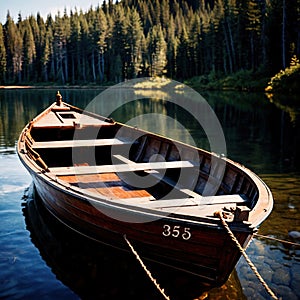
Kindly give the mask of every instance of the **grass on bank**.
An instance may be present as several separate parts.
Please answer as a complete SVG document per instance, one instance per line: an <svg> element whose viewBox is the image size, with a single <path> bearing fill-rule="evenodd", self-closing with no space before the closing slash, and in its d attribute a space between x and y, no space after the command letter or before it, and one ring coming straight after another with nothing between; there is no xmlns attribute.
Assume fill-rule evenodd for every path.
<svg viewBox="0 0 300 300"><path fill-rule="evenodd" d="M250 70L241 70L233 74L226 76L222 74L217 74L216 72L212 72L207 75L198 76L186 81L186 84L198 89L207 90L227 90L250 91L263 91L267 85L269 78L262 74L258 72L254 72Z"/></svg>
<svg viewBox="0 0 300 300"><path fill-rule="evenodd" d="M300 63L298 58L294 55L291 61L290 66L274 75L271 79L264 74L258 71L254 72L251 70L241 70L233 74L227 76L213 72L207 75L198 76L186 81L186 84L198 89L207 90L228 90L251 91L262 91L274 93L287 93L289 94L300 91Z"/></svg>

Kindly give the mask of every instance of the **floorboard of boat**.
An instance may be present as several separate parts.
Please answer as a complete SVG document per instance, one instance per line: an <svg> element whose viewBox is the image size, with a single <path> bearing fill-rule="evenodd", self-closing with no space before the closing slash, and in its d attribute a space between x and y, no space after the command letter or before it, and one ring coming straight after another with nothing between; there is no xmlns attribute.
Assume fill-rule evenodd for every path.
<svg viewBox="0 0 300 300"><path fill-rule="evenodd" d="M78 175L58 176L59 179L74 185L82 189L108 197L112 199L119 199L136 198L140 199L141 198L148 201L150 200L154 200L154 198L149 192L144 189L138 189L131 186L122 181L116 173L103 173L101 174L82 175Z"/></svg>

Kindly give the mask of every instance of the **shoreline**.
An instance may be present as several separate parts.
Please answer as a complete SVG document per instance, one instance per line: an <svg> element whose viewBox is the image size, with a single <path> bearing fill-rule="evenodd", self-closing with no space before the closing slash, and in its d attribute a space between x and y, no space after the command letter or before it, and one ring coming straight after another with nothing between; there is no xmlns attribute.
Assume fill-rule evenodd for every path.
<svg viewBox="0 0 300 300"><path fill-rule="evenodd" d="M24 89L35 88L32 86L22 86L12 85L10 86L0 86L0 89Z"/></svg>
<svg viewBox="0 0 300 300"><path fill-rule="evenodd" d="M6 86L2 85L1 87L0 85L0 90L24 89L57 89L61 90L66 89L105 89L111 86L108 86L110 85L104 86L101 85L97 86L91 86L87 85L81 86L77 85L71 86L57 86L49 85L51 86L28 85L25 86L21 85L10 85Z"/></svg>

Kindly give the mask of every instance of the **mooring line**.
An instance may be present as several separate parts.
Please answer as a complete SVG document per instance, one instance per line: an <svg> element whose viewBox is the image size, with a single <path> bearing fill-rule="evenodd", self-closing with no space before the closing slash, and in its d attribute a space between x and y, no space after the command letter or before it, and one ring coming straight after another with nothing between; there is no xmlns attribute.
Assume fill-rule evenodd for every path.
<svg viewBox="0 0 300 300"><path fill-rule="evenodd" d="M267 239L272 240L283 243L283 244L287 244L295 246L299 246L300 248L300 244L298 243L288 241L279 239L278 238L274 238L272 237L266 236L259 234L255 233L254 236L258 236L256 237Z"/></svg>
<svg viewBox="0 0 300 300"><path fill-rule="evenodd" d="M149 271L144 263L132 245L127 238L125 234L124 237L124 238L127 243L129 246L132 252L135 256L138 261L141 265L144 270L150 279L154 284L158 290L163 296L166 300L170 300L169 296L166 295L164 291L157 282L155 278L152 275L150 271Z"/></svg>
<svg viewBox="0 0 300 300"><path fill-rule="evenodd" d="M254 264L253 264L243 248L240 244L236 237L235 237L233 233L230 229L228 225L224 219L222 215L222 212L215 212L215 215L219 217L221 221L222 224L228 233L232 240L236 245L244 257L250 267L261 283L272 298L278 300L278 298L275 294L270 288L259 273L257 269Z"/></svg>

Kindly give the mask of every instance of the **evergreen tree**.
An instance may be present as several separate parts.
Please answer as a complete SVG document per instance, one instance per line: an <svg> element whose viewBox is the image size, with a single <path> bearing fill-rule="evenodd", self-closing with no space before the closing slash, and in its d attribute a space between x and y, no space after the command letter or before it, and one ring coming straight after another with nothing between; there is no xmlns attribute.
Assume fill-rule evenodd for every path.
<svg viewBox="0 0 300 300"><path fill-rule="evenodd" d="M98 70L100 82L103 82L105 74L105 52L107 44L107 38L109 34L108 27L107 19L105 14L103 10L99 9L96 17L98 21L96 21L97 27L97 31L96 29L97 34L96 38L97 46L98 52L97 50L98 64Z"/></svg>
<svg viewBox="0 0 300 300"><path fill-rule="evenodd" d="M7 61L8 69L7 67L8 75L8 80L11 82L17 82L21 83L21 76L23 60L23 43L21 34L18 27L16 25L13 20L8 13L6 22L4 27L5 33L5 42L7 57Z"/></svg>
<svg viewBox="0 0 300 300"><path fill-rule="evenodd" d="M261 21L262 17L261 14L261 10L257 1L253 0L249 0L248 4L247 13L248 18L247 19L248 23L247 21L246 29L249 33L250 49L250 67L254 70L255 70L258 64L257 59L259 55L259 52L255 50L260 50L260 44L259 35L261 31Z"/></svg>
<svg viewBox="0 0 300 300"><path fill-rule="evenodd" d="M115 10L113 14L113 18L114 22L111 40L110 50L110 77L118 82L124 79L127 73L126 50L126 44L127 24L129 24L125 22L125 17L124 6L118 5ZM120 71L122 75L120 79L120 77Z"/></svg>
<svg viewBox="0 0 300 300"><path fill-rule="evenodd" d="M49 62L51 57L52 50L51 43L51 34L48 30L45 35L44 41L42 45L41 56L40 63L41 61L41 71L43 80L46 82L49 80L48 69Z"/></svg>
<svg viewBox="0 0 300 300"><path fill-rule="evenodd" d="M155 25L149 33L148 40L148 57L150 65L150 75L151 77L160 76L164 74L165 73L165 69L167 62L166 53L167 55L167 48L166 41L165 41L162 29L160 25Z"/></svg>
<svg viewBox="0 0 300 300"><path fill-rule="evenodd" d="M86 17L81 11L79 15L80 29L80 36L79 51L79 55L78 59L80 59L75 63L79 62L81 67L79 71L79 77L83 82L87 82L89 77L89 69L88 59L89 53L89 45L90 47L89 40L89 31L88 24L86 18Z"/></svg>
<svg viewBox="0 0 300 300"><path fill-rule="evenodd" d="M141 71L142 57L142 43L144 39L144 35L143 33L142 26L139 14L135 9L131 9L128 13L128 18L126 19L128 23L126 27L127 27L126 38L126 46L125 44L126 52L126 62L128 66L127 69L127 74L126 78L136 78Z"/></svg>
<svg viewBox="0 0 300 300"><path fill-rule="evenodd" d="M41 58L44 41L46 32L45 28L45 24L43 19L38 12L36 19L34 16L30 16L28 19L33 37L34 44L35 49L35 53L31 68L31 80L35 82L40 81L42 76L41 77L42 69Z"/></svg>
<svg viewBox="0 0 300 300"><path fill-rule="evenodd" d="M61 18L59 12L55 19L54 28L53 32L54 36L53 42L55 66L56 78L57 81L65 84L68 79L68 71L67 48L67 44L69 29L68 23L68 19L66 15Z"/></svg>
<svg viewBox="0 0 300 300"><path fill-rule="evenodd" d="M259 69L267 75L277 73L293 55L300 57L300 0L196 0L124 0L115 2L106 0L102 5L85 13L76 10L68 14L66 10L62 17L58 11L53 20L51 14L44 20L38 13L37 18L31 16L24 18L19 14L16 24L8 13L6 23L0 27L0 83L19 83L45 81L74 84L92 82L119 81L144 75L157 76L165 74L170 77L183 79L204 74L230 73L248 69L255 71Z"/></svg>
<svg viewBox="0 0 300 300"><path fill-rule="evenodd" d="M4 39L3 27L1 23L0 24L0 83L4 84L6 81L6 68L7 64L6 59L6 50L5 46Z"/></svg>
<svg viewBox="0 0 300 300"><path fill-rule="evenodd" d="M237 63L237 56L236 58L237 49L236 44L238 43L237 38L237 32L234 36L235 29L237 22L237 17L238 13L236 4L236 0L224 0L224 17L221 22L222 26L222 30L224 37L224 41L225 43L223 51L223 64L225 73L231 73L238 68Z"/></svg>
<svg viewBox="0 0 300 300"><path fill-rule="evenodd" d="M189 39L186 31L184 30L183 30L180 37L178 46L176 59L177 71L177 76L181 81L190 77L190 56Z"/></svg>
<svg viewBox="0 0 300 300"><path fill-rule="evenodd" d="M203 49L201 48L202 32L200 16L199 15L195 15L194 14L192 22L191 20L191 26L189 34L189 39L190 65L190 76L196 76L201 73L201 57L203 54Z"/></svg>
<svg viewBox="0 0 300 300"><path fill-rule="evenodd" d="M54 81L56 78L55 63L54 40L54 31L53 33L54 25L54 20L53 20L51 15L48 15L45 25L46 25L46 38L44 51L42 57L43 66L45 72L47 69L47 76L49 80Z"/></svg>
<svg viewBox="0 0 300 300"><path fill-rule="evenodd" d="M27 18L26 20L22 22L23 40L23 72L24 76L23 77L25 81L25 82L29 82L32 78L33 79L32 75L34 71L33 66L33 64L36 58L36 50L35 45L34 38L29 20Z"/></svg>
<svg viewBox="0 0 300 300"><path fill-rule="evenodd" d="M236 28L235 33L236 31L236 38L237 42L236 47L236 57L237 65L239 69L249 69L249 62L248 64L249 56L249 37L248 33L246 29L247 21L247 2L245 1L240 1L242 2L237 2L237 21Z"/></svg>
<svg viewBox="0 0 300 300"><path fill-rule="evenodd" d="M169 22L169 26L167 28L166 38L167 46L167 68L166 66L167 72L167 76L171 78L175 78L176 77L177 67L176 60L178 44L178 40L175 34L175 28L174 19L172 15L171 14Z"/></svg>
<svg viewBox="0 0 300 300"><path fill-rule="evenodd" d="M71 84L75 84L79 78L80 68L81 64L80 55L80 46L81 36L80 29L81 31L79 17L77 11L74 14L71 10L70 17L70 32L69 51L70 55L71 71Z"/></svg>

